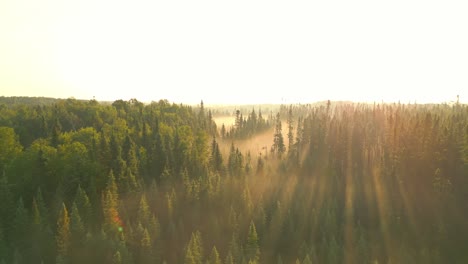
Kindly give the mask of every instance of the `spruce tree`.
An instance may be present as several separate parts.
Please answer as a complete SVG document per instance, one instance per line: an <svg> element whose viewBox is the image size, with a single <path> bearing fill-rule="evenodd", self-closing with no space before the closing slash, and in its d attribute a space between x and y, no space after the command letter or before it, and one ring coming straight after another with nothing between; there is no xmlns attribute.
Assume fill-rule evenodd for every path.
<svg viewBox="0 0 468 264"><path fill-rule="evenodd" d="M221 264L221 260L219 256L219 254L215 246L213 246L210 256L209 260L209 264Z"/></svg>
<svg viewBox="0 0 468 264"><path fill-rule="evenodd" d="M70 249L71 237L70 224L70 220L68 212L66 207L64 203L62 203L62 209L60 210L59 217L57 221L56 241L57 249L57 258L58 262L64 263L68 263L68 254Z"/></svg>
<svg viewBox="0 0 468 264"><path fill-rule="evenodd" d="M247 239L247 243L245 249L246 253L246 257L248 260L259 261L260 257L260 253L258 241L258 237L255 225L252 220L249 227L249 231Z"/></svg>

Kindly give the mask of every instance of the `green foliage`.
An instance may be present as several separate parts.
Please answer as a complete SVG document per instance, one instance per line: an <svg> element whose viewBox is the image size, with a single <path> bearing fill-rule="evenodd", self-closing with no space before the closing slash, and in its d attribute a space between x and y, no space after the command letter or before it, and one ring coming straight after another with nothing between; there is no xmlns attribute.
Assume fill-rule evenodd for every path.
<svg viewBox="0 0 468 264"><path fill-rule="evenodd" d="M18 137L15 133L13 128L8 127L0 127L0 172L3 173L6 168L22 151L22 147L18 141Z"/></svg>
<svg viewBox="0 0 468 264"><path fill-rule="evenodd" d="M265 131L270 128L270 123L264 119L260 109L258 115L255 110L256 109L252 109L252 111L248 114L247 118L244 118L241 110L236 110L234 120L235 126L231 127L229 131L227 131L225 126L223 123L221 129L221 134L222 138L235 139L245 139Z"/></svg>
<svg viewBox="0 0 468 264"><path fill-rule="evenodd" d="M246 258L250 261L258 262L260 257L260 252L257 232L255 226L255 225L252 220L250 224L247 238L247 242L245 248L246 254Z"/></svg>
<svg viewBox="0 0 468 264"><path fill-rule="evenodd" d="M62 204L62 208L59 214L59 217L57 221L56 241L57 249L57 256L58 262L65 262L68 257L68 254L70 249L71 239L71 235L70 220L68 212L65 204Z"/></svg>
<svg viewBox="0 0 468 264"><path fill-rule="evenodd" d="M189 264L202 264L203 262L203 247L201 238L201 234L199 231L195 231L197 232L191 234L191 237L189 242L186 248L185 261L184 263Z"/></svg>
<svg viewBox="0 0 468 264"><path fill-rule="evenodd" d="M215 246L213 246L209 259L207 263L210 264L221 264L221 260L218 252Z"/></svg>
<svg viewBox="0 0 468 264"><path fill-rule="evenodd" d="M72 209L70 220L71 242L72 247L75 248L83 246L85 242L85 229L82 221L80 215L79 211L75 202L74 204L73 202Z"/></svg>
<svg viewBox="0 0 468 264"><path fill-rule="evenodd" d="M235 127L221 126L220 138L213 117L219 110L173 104L163 100L145 105L134 99L107 104L69 99L37 104L10 103L0 108L0 260L11 263L219 263L221 258L226 263L379 263L468 263L465 247L468 242L466 199L468 195L468 144L467 127L468 113L466 105L347 104L327 102L315 105L280 106L265 120L259 110L235 111ZM267 129L274 130L259 136L272 135L274 156L257 154L265 149L256 136ZM288 143L284 142L281 117L285 118ZM243 139L253 139L251 144Z"/></svg>

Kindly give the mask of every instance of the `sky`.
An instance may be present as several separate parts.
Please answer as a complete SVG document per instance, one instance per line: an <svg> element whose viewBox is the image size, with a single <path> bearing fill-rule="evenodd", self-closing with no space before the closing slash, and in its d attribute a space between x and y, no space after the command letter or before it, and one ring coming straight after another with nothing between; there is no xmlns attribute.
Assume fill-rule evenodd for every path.
<svg viewBox="0 0 468 264"><path fill-rule="evenodd" d="M451 102L459 95L461 102L468 102L468 1L406 0L303 1L209 0L190 1L166 0L133 1L110 0L0 0L0 96L39 96L63 98L92 99L107 101L135 98L144 102L163 99L179 103L196 103L203 99L205 103L305 103L325 100L425 102Z"/></svg>

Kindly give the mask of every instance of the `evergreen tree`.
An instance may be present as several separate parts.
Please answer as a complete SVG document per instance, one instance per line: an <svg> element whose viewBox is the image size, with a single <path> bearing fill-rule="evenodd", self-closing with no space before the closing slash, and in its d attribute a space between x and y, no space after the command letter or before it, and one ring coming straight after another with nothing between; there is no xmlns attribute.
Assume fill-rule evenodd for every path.
<svg viewBox="0 0 468 264"><path fill-rule="evenodd" d="M62 208L59 214L59 217L57 221L56 241L57 247L57 262L64 263L68 263L68 254L70 249L71 237L70 224L70 220L67 209L64 203L62 203Z"/></svg>
<svg viewBox="0 0 468 264"><path fill-rule="evenodd" d="M202 264L203 256L203 249L201 237L201 233L199 231L195 231L197 232L192 233L190 240L186 248L185 261L185 263L196 264Z"/></svg>
<svg viewBox="0 0 468 264"><path fill-rule="evenodd" d="M13 196L10 189L10 185L5 174L0 177L0 201L3 203L0 207L0 222L1 226L0 227L4 227L5 237L9 237L13 230L12 227L15 215L15 207L14 203Z"/></svg>
<svg viewBox="0 0 468 264"><path fill-rule="evenodd" d="M71 242L72 247L75 248L83 246L85 242L85 229L78 210L76 203L73 203L72 208L72 210L70 220Z"/></svg>
<svg viewBox="0 0 468 264"><path fill-rule="evenodd" d="M224 123L223 123L221 127L221 137L224 139L226 136L226 129Z"/></svg>
<svg viewBox="0 0 468 264"><path fill-rule="evenodd" d="M215 246L213 246L210 257L208 262L210 263L208 264L221 264L221 260L220 259L219 254Z"/></svg>
<svg viewBox="0 0 468 264"><path fill-rule="evenodd" d="M119 228L121 227L121 222L120 215L118 209L118 199L117 186L112 171L111 171L109 175L107 186L102 195L102 204L104 220L103 227L105 232L113 239L117 240Z"/></svg>
<svg viewBox="0 0 468 264"><path fill-rule="evenodd" d="M150 221L150 213L149 208L146 197L145 193L143 193L141 197L138 209L137 216L138 221L140 221L144 226L149 225Z"/></svg>
<svg viewBox="0 0 468 264"><path fill-rule="evenodd" d="M91 227L93 220L93 216L91 204L88 196L84 190L82 189L80 185L79 184L76 194L74 202L74 204L75 202L77 207L85 228L86 231L86 229Z"/></svg>
<svg viewBox="0 0 468 264"><path fill-rule="evenodd" d="M294 130L293 117L292 106L290 106L288 112L287 122L288 128L288 135L287 133L288 141L288 152L291 152L293 144L294 144L294 137L293 128Z"/></svg>
<svg viewBox="0 0 468 264"><path fill-rule="evenodd" d="M142 235L139 247L140 251L140 263L145 264L153 263L153 256L151 238L150 238L148 230L145 228Z"/></svg>
<svg viewBox="0 0 468 264"><path fill-rule="evenodd" d="M223 159L220 151L219 146L217 142L215 137L213 137L212 145L211 150L210 162L211 166L215 171L220 172L222 171L223 167Z"/></svg>
<svg viewBox="0 0 468 264"><path fill-rule="evenodd" d="M234 263L240 263L242 258L242 252L238 236L236 232L233 232L230 243L229 244L229 254L233 260Z"/></svg>
<svg viewBox="0 0 468 264"><path fill-rule="evenodd" d="M113 256L112 259L112 264L122 264L122 260L121 255L119 251L116 251Z"/></svg>
<svg viewBox="0 0 468 264"><path fill-rule="evenodd" d="M255 224L251 221L248 234L246 247L245 248L246 254L246 258L250 261L259 261L260 255L260 251L258 241L258 237L257 232L255 226Z"/></svg>
<svg viewBox="0 0 468 264"><path fill-rule="evenodd" d="M22 256L22 258L26 258L27 251L29 246L30 222L28 212L24 206L23 200L24 199L20 198L17 205L14 221L14 234L13 238L15 243L14 244L15 247Z"/></svg>
<svg viewBox="0 0 468 264"><path fill-rule="evenodd" d="M282 132L282 126L280 116L280 114L278 113L275 120L276 122L274 135L272 149L271 147L271 152L281 158L282 155L285 151L285 146L283 137Z"/></svg>
<svg viewBox="0 0 468 264"><path fill-rule="evenodd" d="M309 256L309 254L307 254L302 262L302 264L312 264L312 262Z"/></svg>
<svg viewBox="0 0 468 264"><path fill-rule="evenodd" d="M229 252L226 258L225 263L226 264L234 264L237 262L235 262L233 257L231 253L232 252Z"/></svg>

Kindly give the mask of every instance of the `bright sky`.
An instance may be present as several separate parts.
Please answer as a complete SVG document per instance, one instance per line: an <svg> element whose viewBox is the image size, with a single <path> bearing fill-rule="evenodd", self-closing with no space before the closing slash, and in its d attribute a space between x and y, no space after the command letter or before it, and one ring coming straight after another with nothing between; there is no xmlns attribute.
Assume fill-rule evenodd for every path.
<svg viewBox="0 0 468 264"><path fill-rule="evenodd" d="M333 100L427 102L454 101L459 94L461 102L468 102L468 1L440 0L366 0L343 1L325 0L292 1L220 0L205 1L151 0L145 1L91 0L0 0L0 96L43 96L52 97L108 100L136 98L141 101L158 100L162 98L177 102L196 103L202 99L207 103L249 103L308 102L329 99Z"/></svg>

